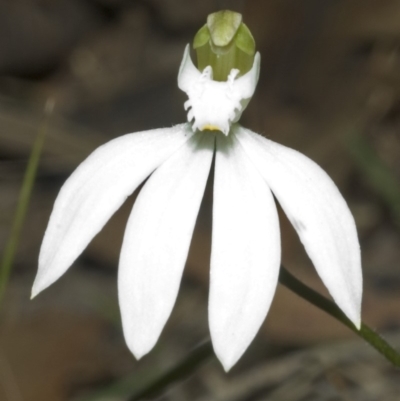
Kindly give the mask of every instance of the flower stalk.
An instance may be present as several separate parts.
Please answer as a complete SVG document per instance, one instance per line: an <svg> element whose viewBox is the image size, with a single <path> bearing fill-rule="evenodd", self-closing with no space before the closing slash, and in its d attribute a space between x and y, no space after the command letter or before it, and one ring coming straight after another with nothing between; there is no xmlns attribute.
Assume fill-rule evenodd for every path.
<svg viewBox="0 0 400 401"><path fill-rule="evenodd" d="M325 312L346 326L367 342L396 367L400 369L400 354L387 342L362 321L361 328L357 329L353 323L348 319L337 305L325 297L303 283L282 266L281 265L279 280L280 283L299 296Z"/></svg>

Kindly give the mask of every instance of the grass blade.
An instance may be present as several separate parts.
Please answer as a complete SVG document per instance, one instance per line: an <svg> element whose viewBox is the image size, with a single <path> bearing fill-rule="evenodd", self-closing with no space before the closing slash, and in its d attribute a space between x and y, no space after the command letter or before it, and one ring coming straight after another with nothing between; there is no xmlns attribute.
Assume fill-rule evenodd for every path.
<svg viewBox="0 0 400 401"><path fill-rule="evenodd" d="M17 204L17 206L9 237L4 249L0 265L0 306L4 295L11 271L21 232L23 226L35 180L38 166L47 130L49 117L54 107L54 101L49 99L45 106L45 116L41 124L30 155L24 177Z"/></svg>

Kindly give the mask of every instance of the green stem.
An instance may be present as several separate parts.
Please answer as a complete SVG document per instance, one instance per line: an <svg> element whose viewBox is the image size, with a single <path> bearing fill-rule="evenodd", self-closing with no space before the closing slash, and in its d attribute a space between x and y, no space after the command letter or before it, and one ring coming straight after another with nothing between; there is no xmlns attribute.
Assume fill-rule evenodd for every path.
<svg viewBox="0 0 400 401"><path fill-rule="evenodd" d="M0 265L0 304L2 302L11 271L21 232L28 207L32 191L43 146L47 130L48 115L52 112L53 106L53 101L49 100L46 104L45 109L45 117L40 127L31 152L19 196L16 210L9 238L4 249Z"/></svg>
<svg viewBox="0 0 400 401"><path fill-rule="evenodd" d="M360 330L357 329L351 321L347 318L336 304L301 282L282 266L281 267L279 281L283 285L301 297L327 313L342 323L362 338L374 348L395 366L400 368L400 354L392 347L380 336L369 327L363 323Z"/></svg>

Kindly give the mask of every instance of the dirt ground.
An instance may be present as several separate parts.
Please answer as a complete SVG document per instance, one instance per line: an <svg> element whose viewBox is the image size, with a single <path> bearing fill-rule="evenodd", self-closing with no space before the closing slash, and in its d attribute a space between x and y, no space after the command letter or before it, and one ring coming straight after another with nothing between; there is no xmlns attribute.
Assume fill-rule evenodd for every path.
<svg viewBox="0 0 400 401"><path fill-rule="evenodd" d="M48 98L55 99L55 109L48 121L48 133L36 183L10 281L0 311L0 401L126 400L132 388L179 360L208 335L207 310L212 203L211 185L206 191L176 307L154 351L137 363L123 341L117 300L116 276L123 231L136 194L121 208L64 277L34 300L29 301L31 285L36 272L38 252L55 196L68 175L97 146L124 133L172 125L185 121L184 94L177 89L176 78L184 47L204 23L207 15L222 7L240 11L254 35L262 60L260 82L254 96L240 123L273 140L299 150L320 164L336 182L355 216L362 249L364 280L363 320L384 335L400 350L400 0L253 0L233 1L135 0L0 0L0 253L8 238L26 162L44 116L44 106ZM208 362L187 381L173 386L158 399L168 400L398 401L400 392L399 372L347 329L280 285L265 324L242 360L227 376L215 359ZM283 264L300 279L327 296L327 293L285 216L280 212L283 249Z"/></svg>

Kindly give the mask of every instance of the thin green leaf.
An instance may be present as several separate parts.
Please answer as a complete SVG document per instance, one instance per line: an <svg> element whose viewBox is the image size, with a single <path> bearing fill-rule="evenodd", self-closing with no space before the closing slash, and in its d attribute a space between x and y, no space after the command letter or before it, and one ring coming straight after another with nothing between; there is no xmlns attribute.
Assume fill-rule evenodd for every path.
<svg viewBox="0 0 400 401"><path fill-rule="evenodd" d="M40 127L31 152L28 162L19 196L16 210L12 225L11 231L2 256L0 267L0 305L4 296L4 295L11 271L21 232L24 222L30 199L44 142L47 130L48 117L52 111L54 105L52 100L50 100L46 103L45 110L45 117Z"/></svg>

